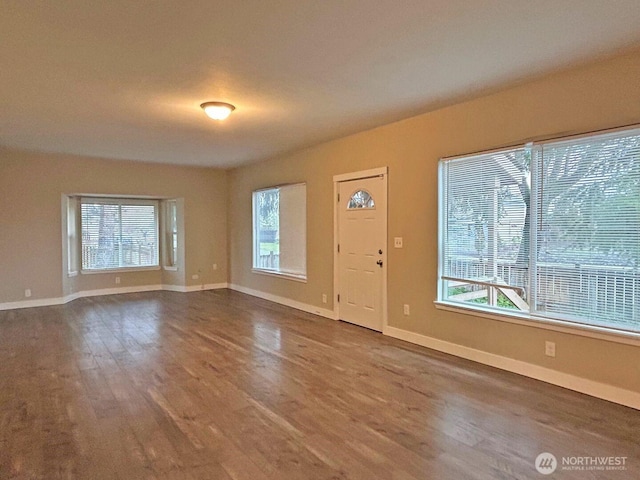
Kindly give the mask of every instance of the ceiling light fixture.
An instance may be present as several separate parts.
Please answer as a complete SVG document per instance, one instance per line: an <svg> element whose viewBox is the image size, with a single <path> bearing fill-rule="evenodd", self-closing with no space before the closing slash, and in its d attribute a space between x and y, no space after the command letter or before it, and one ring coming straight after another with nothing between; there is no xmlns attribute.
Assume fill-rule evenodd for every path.
<svg viewBox="0 0 640 480"><path fill-rule="evenodd" d="M215 120L223 120L227 118L236 107L228 103L220 102L206 102L200 105L202 109L203 109L207 116Z"/></svg>

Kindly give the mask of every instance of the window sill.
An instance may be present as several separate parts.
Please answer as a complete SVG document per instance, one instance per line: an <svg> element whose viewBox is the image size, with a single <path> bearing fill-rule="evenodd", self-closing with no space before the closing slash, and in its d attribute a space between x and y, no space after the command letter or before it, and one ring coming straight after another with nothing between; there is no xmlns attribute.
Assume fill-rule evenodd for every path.
<svg viewBox="0 0 640 480"><path fill-rule="evenodd" d="M488 309L468 307L457 303L435 300L434 304L437 309L447 311L500 321L530 327L549 330L603 340L618 343L640 346L640 333L609 329L610 328L575 323L567 321L550 319L535 316L528 313L510 313Z"/></svg>
<svg viewBox="0 0 640 480"><path fill-rule="evenodd" d="M178 267L176 266L162 266L163 270L168 271L178 271Z"/></svg>
<svg viewBox="0 0 640 480"><path fill-rule="evenodd" d="M81 270L81 274L85 275L87 274L91 275L95 274L118 273L136 272L149 271L156 271L160 270L160 266L151 266L147 267L127 267L107 269L85 270Z"/></svg>
<svg viewBox="0 0 640 480"><path fill-rule="evenodd" d="M252 268L251 272L263 275L275 277L282 278L299 282L303 283L307 283L307 277L305 276L288 273L262 269Z"/></svg>

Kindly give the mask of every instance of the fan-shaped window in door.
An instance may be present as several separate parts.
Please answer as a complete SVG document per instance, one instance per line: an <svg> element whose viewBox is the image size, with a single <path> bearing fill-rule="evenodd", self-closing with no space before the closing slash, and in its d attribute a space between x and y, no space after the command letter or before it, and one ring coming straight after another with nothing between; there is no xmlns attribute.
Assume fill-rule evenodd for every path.
<svg viewBox="0 0 640 480"><path fill-rule="evenodd" d="M371 209L375 208L375 203L369 192L365 190L357 190L351 197L348 204L347 209Z"/></svg>

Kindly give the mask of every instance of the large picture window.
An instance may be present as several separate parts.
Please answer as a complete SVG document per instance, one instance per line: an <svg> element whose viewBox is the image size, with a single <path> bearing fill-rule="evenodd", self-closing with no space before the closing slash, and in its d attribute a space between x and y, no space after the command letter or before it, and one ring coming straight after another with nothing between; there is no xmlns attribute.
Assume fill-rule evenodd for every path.
<svg viewBox="0 0 640 480"><path fill-rule="evenodd" d="M253 192L253 270L289 276L298 279L306 279L306 184L295 184L258 190Z"/></svg>
<svg viewBox="0 0 640 480"><path fill-rule="evenodd" d="M485 310L496 310L537 319L564 321L621 331L640 332L640 130L628 130L531 144L519 148L441 160L440 168L440 270L439 301Z"/></svg>
<svg viewBox="0 0 640 480"><path fill-rule="evenodd" d="M81 239L81 264L83 272L133 268L159 267L158 224L158 202L154 201L101 198L82 198L80 207Z"/></svg>

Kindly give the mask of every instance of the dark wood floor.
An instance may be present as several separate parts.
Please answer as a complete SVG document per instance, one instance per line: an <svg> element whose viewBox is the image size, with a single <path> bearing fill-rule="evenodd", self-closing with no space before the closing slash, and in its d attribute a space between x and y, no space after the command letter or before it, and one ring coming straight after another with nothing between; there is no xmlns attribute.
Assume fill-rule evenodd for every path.
<svg viewBox="0 0 640 480"><path fill-rule="evenodd" d="M0 312L0 478L149 479L387 479L391 480L434 479L591 478L640 479L640 412L399 341L358 327L317 317L238 293L224 290L187 294L160 292L80 299L64 306ZM534 470L534 458L545 451L561 456L626 456L626 471L557 471L547 478Z"/></svg>

